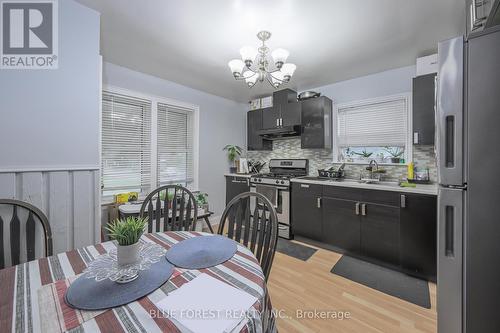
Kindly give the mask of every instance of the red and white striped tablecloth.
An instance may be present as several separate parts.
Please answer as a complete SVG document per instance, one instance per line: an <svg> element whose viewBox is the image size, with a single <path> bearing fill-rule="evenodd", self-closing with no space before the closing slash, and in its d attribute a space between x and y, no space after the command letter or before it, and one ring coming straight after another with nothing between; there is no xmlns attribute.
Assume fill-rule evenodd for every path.
<svg viewBox="0 0 500 333"><path fill-rule="evenodd" d="M70 308L61 308L56 304L53 311L47 308L40 309L38 297L43 286L52 285L55 294L63 283L54 281L66 280L81 273L94 258L114 248L113 241L99 244L59 254L0 270L0 332L38 332L65 331L69 326L73 332L182 332L170 319L160 316L153 316L149 314L159 311L155 304L169 293L203 272L244 291L258 298L254 307L260 315L257 321L249 319L240 332L275 332L274 319L264 277L260 265L250 250L240 245L234 257L225 263L210 268L198 270L190 270L175 268L174 274L170 280L160 288L144 298L126 305L105 311L96 316L83 314ZM143 235L143 241L156 243L167 249L178 242L191 237L195 237L205 234L200 232L163 232ZM74 327L75 322L79 325Z"/></svg>

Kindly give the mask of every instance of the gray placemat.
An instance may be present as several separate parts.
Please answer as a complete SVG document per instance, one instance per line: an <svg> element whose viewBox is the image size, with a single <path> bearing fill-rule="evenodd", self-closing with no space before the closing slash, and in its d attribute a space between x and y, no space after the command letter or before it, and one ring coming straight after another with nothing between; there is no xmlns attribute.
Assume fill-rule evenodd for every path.
<svg viewBox="0 0 500 333"><path fill-rule="evenodd" d="M224 262L233 257L237 250L237 243L234 241L226 237L218 235L211 236L202 236L186 239L172 246L166 253L166 257L169 262L178 267L189 269L200 269L215 266Z"/></svg>
<svg viewBox="0 0 500 333"><path fill-rule="evenodd" d="M429 289L427 281L415 278L400 272L396 271L348 256L344 255L335 265L332 269L331 272L374 289L428 309L431 308Z"/></svg>
<svg viewBox="0 0 500 333"><path fill-rule="evenodd" d="M165 258L161 258L160 262L151 265L150 269L144 271L140 271L137 279L128 283L120 284L107 279L103 281L98 282L93 279L89 279L82 276L73 282L68 289L65 295L65 302L71 307L84 310L99 310L111 308L127 304L143 297L149 294L161 286L169 279L173 272L174 268Z"/></svg>

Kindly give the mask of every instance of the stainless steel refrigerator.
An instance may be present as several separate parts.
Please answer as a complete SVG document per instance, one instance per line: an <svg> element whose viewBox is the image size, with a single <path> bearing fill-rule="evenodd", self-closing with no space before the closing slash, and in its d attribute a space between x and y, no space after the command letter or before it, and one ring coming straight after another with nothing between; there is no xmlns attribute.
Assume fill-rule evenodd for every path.
<svg viewBox="0 0 500 333"><path fill-rule="evenodd" d="M500 29L492 29L470 37L466 41L462 36L439 43L438 49L439 68L437 82L436 106L438 179L440 185L438 199L438 262L437 295L438 333L457 333L500 332Z"/></svg>

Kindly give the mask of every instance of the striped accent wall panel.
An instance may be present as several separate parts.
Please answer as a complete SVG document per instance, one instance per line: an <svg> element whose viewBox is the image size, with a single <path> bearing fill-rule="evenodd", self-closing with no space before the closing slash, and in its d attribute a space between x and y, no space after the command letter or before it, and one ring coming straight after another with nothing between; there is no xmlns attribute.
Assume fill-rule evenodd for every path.
<svg viewBox="0 0 500 333"><path fill-rule="evenodd" d="M14 172L0 173L0 198L16 199L28 202L42 210L48 218L52 232L54 254L100 242L100 224L101 218L99 180L99 170L71 170L69 171ZM12 209L0 208L0 217L5 221L11 221ZM8 237L9 231L4 229L3 236L4 251L9 243Z"/></svg>

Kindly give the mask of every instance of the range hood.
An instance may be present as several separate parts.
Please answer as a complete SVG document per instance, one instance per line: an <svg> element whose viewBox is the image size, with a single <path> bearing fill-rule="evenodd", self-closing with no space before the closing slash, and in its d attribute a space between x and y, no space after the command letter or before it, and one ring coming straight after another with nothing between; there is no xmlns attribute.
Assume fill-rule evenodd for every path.
<svg viewBox="0 0 500 333"><path fill-rule="evenodd" d="M301 126L299 125L295 125L293 126L288 126L276 128L259 130L258 135L268 140L272 140L285 139L291 137L296 137L301 135Z"/></svg>

